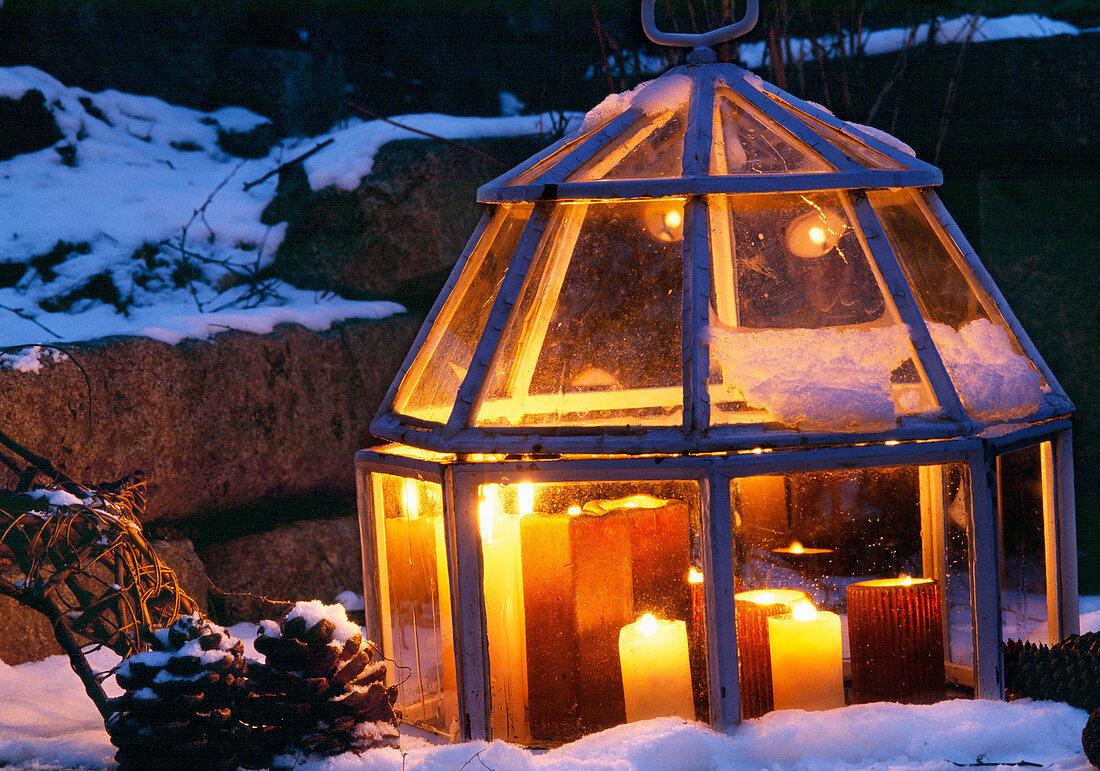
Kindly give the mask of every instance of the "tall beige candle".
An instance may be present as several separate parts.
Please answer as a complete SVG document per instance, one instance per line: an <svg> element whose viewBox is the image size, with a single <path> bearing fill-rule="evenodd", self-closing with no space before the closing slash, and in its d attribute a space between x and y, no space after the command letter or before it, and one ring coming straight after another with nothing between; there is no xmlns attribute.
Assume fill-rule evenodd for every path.
<svg viewBox="0 0 1100 771"><path fill-rule="evenodd" d="M843 675L841 626L839 616L834 613L816 610L807 599L793 604L791 613L770 617L768 621L774 705L775 709L825 710L845 706Z"/></svg>
<svg viewBox="0 0 1100 771"><path fill-rule="evenodd" d="M739 685L742 717L746 719L758 717L773 709L771 664L767 621L769 617L790 612L791 606L796 600L809 600L808 595L804 591L788 589L768 589L740 592L735 595L735 619L737 634Z"/></svg>

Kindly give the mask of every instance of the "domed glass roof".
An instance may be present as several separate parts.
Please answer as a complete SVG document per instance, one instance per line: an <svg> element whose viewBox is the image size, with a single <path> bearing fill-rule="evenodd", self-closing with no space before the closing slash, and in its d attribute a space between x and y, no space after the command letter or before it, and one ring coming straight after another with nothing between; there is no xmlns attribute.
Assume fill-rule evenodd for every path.
<svg viewBox="0 0 1100 771"><path fill-rule="evenodd" d="M371 428L375 435L430 449L463 452L695 452L972 435L1005 424L1034 422L1071 413L1071 405L931 188L943 174L879 131L846 123L728 63L682 66L630 92L610 97L588 114L579 130L478 191L487 210Z"/></svg>

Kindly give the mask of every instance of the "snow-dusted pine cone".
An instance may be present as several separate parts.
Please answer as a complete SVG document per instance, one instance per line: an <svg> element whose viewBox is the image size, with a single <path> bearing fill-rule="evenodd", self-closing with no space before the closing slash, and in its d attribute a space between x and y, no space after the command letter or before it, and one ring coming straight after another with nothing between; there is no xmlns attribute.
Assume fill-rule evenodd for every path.
<svg viewBox="0 0 1100 771"><path fill-rule="evenodd" d="M348 621L343 607L314 601L297 603L279 624L271 620L262 623L254 648L266 657L266 664L251 663L248 683L234 714L251 729L251 742L242 759L258 765L265 763L270 756L289 749L328 755L380 746L397 746L395 704L396 688L385 686L385 664L373 661L376 651L373 643L365 642L358 626Z"/></svg>
<svg viewBox="0 0 1100 771"><path fill-rule="evenodd" d="M116 673L116 681L127 692L111 702L114 710L106 726L112 742L118 749L115 756L121 769L174 768L236 768L231 709L247 668L242 643L223 629L196 613L178 618L170 627L153 632L152 650L134 655L123 661Z"/></svg>
<svg viewBox="0 0 1100 771"><path fill-rule="evenodd" d="M1007 699L1029 698L1040 700L1060 701L1091 712L1100 707L1100 635L1090 633L1085 635L1073 636L1053 646L1009 640L1005 645L1005 691Z"/></svg>

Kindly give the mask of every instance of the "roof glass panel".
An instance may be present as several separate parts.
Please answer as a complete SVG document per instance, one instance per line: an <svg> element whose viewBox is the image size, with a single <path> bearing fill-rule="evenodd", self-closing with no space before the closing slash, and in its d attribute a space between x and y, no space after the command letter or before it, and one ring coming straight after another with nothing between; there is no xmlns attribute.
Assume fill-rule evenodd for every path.
<svg viewBox="0 0 1100 771"><path fill-rule="evenodd" d="M603 179L631 179L677 177L681 176L686 125L686 106L676 110L670 110L644 117L631 126L626 132L599 151L596 155L567 177L566 181L589 181Z"/></svg>
<svg viewBox="0 0 1100 771"><path fill-rule="evenodd" d="M397 413L435 423L445 423L453 406L508 265L516 248L525 224L533 208L531 204L500 206L487 227L412 364L403 379L395 397L393 409Z"/></svg>
<svg viewBox="0 0 1100 771"><path fill-rule="evenodd" d="M847 196L835 191L813 193L719 196L708 197L712 266L709 341L711 358L709 385L712 424L773 423L804 430L867 430L894 426L898 417L938 413L938 403L917 366L907 327L900 322L856 227Z"/></svg>
<svg viewBox="0 0 1100 771"><path fill-rule="evenodd" d="M682 419L682 383L681 364L683 199L597 203L558 203L497 348L470 420L480 427L603 425L678 425Z"/></svg>
<svg viewBox="0 0 1100 771"><path fill-rule="evenodd" d="M834 171L834 168L782 127L736 96L733 90L722 84L717 84L715 90L714 119L710 173L717 175L776 173L817 173Z"/></svg>
<svg viewBox="0 0 1100 771"><path fill-rule="evenodd" d="M912 289L933 340L965 408L974 419L986 422L1027 416L1042 404L1046 383L1011 333L990 297L971 276L956 245L944 232L916 192L905 190L870 192L869 197Z"/></svg>
<svg viewBox="0 0 1100 771"><path fill-rule="evenodd" d="M883 170L905 170L907 167L864 143L789 105L769 92L764 93L781 105L786 110L850 158L854 162L870 169Z"/></svg>
<svg viewBox="0 0 1100 771"><path fill-rule="evenodd" d="M602 129L617 116L611 115L608 119L597 123L589 130L580 134L531 168L515 177L512 181L508 182L506 186L518 186L530 183L561 161L568 155L577 149L587 139Z"/></svg>

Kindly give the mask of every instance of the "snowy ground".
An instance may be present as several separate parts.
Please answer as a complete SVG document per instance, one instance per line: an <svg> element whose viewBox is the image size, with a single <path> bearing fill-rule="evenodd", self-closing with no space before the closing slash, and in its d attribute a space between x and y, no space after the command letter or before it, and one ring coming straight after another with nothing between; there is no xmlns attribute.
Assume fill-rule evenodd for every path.
<svg viewBox="0 0 1100 771"><path fill-rule="evenodd" d="M540 754L498 741L436 746L418 738L403 737L400 750L384 749L329 758L286 758L286 765L305 771L339 771L343 769L376 769L380 771L450 771L467 770L520 771L583 769L587 771L730 771L742 769L806 770L883 768L933 770L987 764L1010 768L1026 763L1060 771L1090 768L1081 748L1080 735L1088 716L1085 712L1060 703L1023 701L1011 702L956 700L933 705L866 704L823 712L779 711L743 723L730 737L673 717L624 725ZM114 769L113 751L99 717L64 656L11 667L0 662L0 766L28 769ZM1082 598L1081 631L1100 630L1100 596ZM246 642L246 656L258 657L251 645L256 626L241 623L230 630ZM118 660L101 653L92 666L106 670Z"/></svg>

